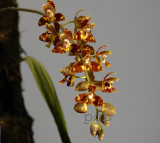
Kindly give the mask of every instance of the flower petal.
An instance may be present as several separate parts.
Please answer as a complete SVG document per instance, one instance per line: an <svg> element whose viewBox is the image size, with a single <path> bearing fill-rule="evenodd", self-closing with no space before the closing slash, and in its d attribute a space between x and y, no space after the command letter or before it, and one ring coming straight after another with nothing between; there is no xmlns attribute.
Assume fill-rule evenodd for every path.
<svg viewBox="0 0 160 143"><path fill-rule="evenodd" d="M55 17L57 21L64 21L65 19L64 15L61 13L55 13Z"/></svg>
<svg viewBox="0 0 160 143"><path fill-rule="evenodd" d="M44 32L46 33L44 33L39 36L39 40L46 42L50 42L50 38L52 35L52 33Z"/></svg>
<svg viewBox="0 0 160 143"><path fill-rule="evenodd" d="M50 23L51 22L49 17L45 16L44 16L40 18L38 24L40 26L47 24L45 23Z"/></svg>
<svg viewBox="0 0 160 143"><path fill-rule="evenodd" d="M55 5L53 1L52 3L52 0L47 0L47 4L51 5L55 10Z"/></svg>
<svg viewBox="0 0 160 143"><path fill-rule="evenodd" d="M73 40L73 36L72 31L66 28L65 27L65 31L64 32L68 39L69 38L71 40Z"/></svg>
<svg viewBox="0 0 160 143"><path fill-rule="evenodd" d="M66 80L66 78L63 79L58 83L63 84L64 84Z"/></svg>
<svg viewBox="0 0 160 143"><path fill-rule="evenodd" d="M59 45L56 45L52 51L54 53L58 53L63 54L68 52L69 50L70 49L66 48L66 45L62 44L57 44Z"/></svg>
<svg viewBox="0 0 160 143"><path fill-rule="evenodd" d="M83 63L79 62L78 62L74 63L74 64L71 71L75 73L79 73L84 71L85 69L85 65L84 67Z"/></svg>
<svg viewBox="0 0 160 143"><path fill-rule="evenodd" d="M86 44L82 46L82 49L89 48L90 50L90 55L96 54L95 53L95 49L91 46L87 44Z"/></svg>
<svg viewBox="0 0 160 143"><path fill-rule="evenodd" d="M100 96L96 95L94 95L93 98L93 104L96 106L102 106L103 104L103 100Z"/></svg>
<svg viewBox="0 0 160 143"><path fill-rule="evenodd" d="M78 83L75 88L76 91L83 91L88 90L88 84L89 86L88 81L83 81L79 83ZM90 84L91 85L96 87L96 91L102 91L102 81L91 81Z"/></svg>
<svg viewBox="0 0 160 143"><path fill-rule="evenodd" d="M67 81L67 86L74 86L75 76L70 76L69 79L68 83Z"/></svg>
<svg viewBox="0 0 160 143"><path fill-rule="evenodd" d="M84 103L88 102L88 94L90 93L81 93L83 94L79 94L75 97L75 101L79 103Z"/></svg>
<svg viewBox="0 0 160 143"><path fill-rule="evenodd" d="M74 36L74 40L80 41L81 39L81 32L79 31L77 31Z"/></svg>
<svg viewBox="0 0 160 143"><path fill-rule="evenodd" d="M94 61L92 61L91 63L90 61L90 66L87 70L95 72L98 72L103 70L103 67L101 66L102 65Z"/></svg>
<svg viewBox="0 0 160 143"><path fill-rule="evenodd" d="M111 51L104 51L104 50L100 52L97 54L99 56L106 57L112 53Z"/></svg>
<svg viewBox="0 0 160 143"><path fill-rule="evenodd" d="M75 24L76 22L76 28L79 29L83 28L88 22L89 21L92 19L86 16L80 16L76 19Z"/></svg>
<svg viewBox="0 0 160 143"><path fill-rule="evenodd" d="M110 67L112 65L106 61L105 60L105 65L106 67Z"/></svg>
<svg viewBox="0 0 160 143"><path fill-rule="evenodd" d="M82 57L85 57L86 55L91 53L91 50L88 48L84 48L82 51Z"/></svg>
<svg viewBox="0 0 160 143"><path fill-rule="evenodd" d="M76 44L72 44L71 47L70 51L69 52L69 56L73 56L78 54L82 52L81 51L80 47Z"/></svg>
<svg viewBox="0 0 160 143"><path fill-rule="evenodd" d="M95 27L95 24L94 23L90 23L88 24L81 29L79 30L82 31L89 31Z"/></svg>
<svg viewBox="0 0 160 143"><path fill-rule="evenodd" d="M96 41L92 33L90 32L88 32L87 35L87 37L83 39L83 40L87 42L91 42L95 43Z"/></svg>

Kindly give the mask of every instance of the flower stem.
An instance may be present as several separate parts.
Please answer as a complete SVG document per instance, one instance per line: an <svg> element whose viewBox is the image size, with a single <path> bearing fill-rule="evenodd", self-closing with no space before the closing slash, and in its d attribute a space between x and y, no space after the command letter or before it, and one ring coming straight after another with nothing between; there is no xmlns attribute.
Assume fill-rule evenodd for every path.
<svg viewBox="0 0 160 143"><path fill-rule="evenodd" d="M76 22L74 21L70 21L64 24L62 24L62 26L66 26L68 24Z"/></svg>
<svg viewBox="0 0 160 143"><path fill-rule="evenodd" d="M96 120L100 126L101 126L101 125L98 118L98 113L99 111L97 106L95 106L96 110Z"/></svg>
<svg viewBox="0 0 160 143"><path fill-rule="evenodd" d="M11 7L7 7L5 8L0 9L0 12L3 11L9 10L20 11L30 12L39 14L43 16L46 14L42 12L37 10L25 8L21 8Z"/></svg>
<svg viewBox="0 0 160 143"><path fill-rule="evenodd" d="M8 7L0 9L0 12L3 11L11 10L16 11L22 11L34 13L39 14L43 16L46 14L42 12L37 10L25 8L21 8L11 7ZM60 25L61 30L64 32L65 29L64 29L63 25Z"/></svg>
<svg viewBox="0 0 160 143"><path fill-rule="evenodd" d="M85 75L87 79L89 84L90 84L90 79L88 73L88 72L85 68Z"/></svg>
<svg viewBox="0 0 160 143"><path fill-rule="evenodd" d="M86 76L81 77L79 76L75 76L75 78L86 78Z"/></svg>

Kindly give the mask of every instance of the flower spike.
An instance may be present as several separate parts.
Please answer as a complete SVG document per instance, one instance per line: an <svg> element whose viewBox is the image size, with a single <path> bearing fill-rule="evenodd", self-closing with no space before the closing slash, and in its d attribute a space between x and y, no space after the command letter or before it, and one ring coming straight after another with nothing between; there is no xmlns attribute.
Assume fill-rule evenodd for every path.
<svg viewBox="0 0 160 143"><path fill-rule="evenodd" d="M58 22L66 20L62 13L56 13L56 8L54 2L51 0L46 0L46 4L44 4L42 9L46 14L42 17L41 17L38 23L39 27L45 25L46 31L39 36L39 40L49 43L46 46L48 47L53 46L52 52L55 53L64 54L68 52L68 56L75 56L75 61L70 63L60 71L64 76L59 83L61 84L65 84L70 87L74 86L75 80L80 79L85 80L78 83L75 88L75 91L86 91L75 96L74 100L76 103L74 106L74 110L78 113L87 113L87 107L90 105L95 107L96 111L95 121L91 122L90 131L92 136L95 137L97 136L100 141L104 139L104 130L102 126L103 125L107 127L110 125L110 117L116 114L115 108L112 104L108 103L104 103L104 101L102 97L96 94L97 91L105 92L106 93L117 92L113 84L120 79L110 76L112 74L117 74L114 72L110 72L105 75L101 80L96 80L94 73L99 72L105 70L102 63L104 63L106 68L112 66L105 58L113 52L106 50L100 50L103 48L109 46L107 45L100 46L96 52L94 47L88 44L88 42L95 43L96 41L91 31L95 27L95 23L90 23L91 17L82 15L78 16L79 13L83 11L83 9L79 10L75 15L74 21L70 21L64 24L61 24ZM74 32L65 27L70 23L75 23ZM83 74L80 76L77 74ZM101 106L101 110L99 109Z"/></svg>

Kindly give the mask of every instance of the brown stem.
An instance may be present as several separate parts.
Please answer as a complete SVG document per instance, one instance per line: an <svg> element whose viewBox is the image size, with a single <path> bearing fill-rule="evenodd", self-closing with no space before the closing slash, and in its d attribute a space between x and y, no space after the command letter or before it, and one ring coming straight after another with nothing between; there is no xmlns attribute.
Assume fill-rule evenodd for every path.
<svg viewBox="0 0 160 143"><path fill-rule="evenodd" d="M19 60L21 60L22 59L20 55L22 50L20 44L19 45L19 40L18 21L19 19L17 11L5 11L0 11L0 67L0 120L1 131L0 142L3 143L34 143L33 138L32 126L33 120L29 115L25 108L24 101L22 95L22 90L21 83L22 79L21 77ZM4 8L9 6L13 6L15 7L17 5L15 1L16 0L0 0L0 8Z"/></svg>

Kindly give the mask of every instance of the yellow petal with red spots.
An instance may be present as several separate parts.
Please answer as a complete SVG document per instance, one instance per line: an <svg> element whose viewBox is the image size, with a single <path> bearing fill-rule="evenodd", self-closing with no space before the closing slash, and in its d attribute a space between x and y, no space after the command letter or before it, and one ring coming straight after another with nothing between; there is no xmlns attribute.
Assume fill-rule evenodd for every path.
<svg viewBox="0 0 160 143"><path fill-rule="evenodd" d="M86 44L82 46L82 50L83 49L89 48L90 50L90 55L96 54L95 53L95 49L91 46L87 44Z"/></svg>
<svg viewBox="0 0 160 143"><path fill-rule="evenodd" d="M100 57L96 55L95 58L96 62L101 63L101 61Z"/></svg>
<svg viewBox="0 0 160 143"><path fill-rule="evenodd" d="M88 90L89 83L87 82L89 81L84 81L80 82L76 85L75 90L78 91L83 91ZM90 84L91 85L96 87L96 91L102 91L102 81L91 81Z"/></svg>
<svg viewBox="0 0 160 143"><path fill-rule="evenodd" d="M76 22L76 28L79 29L83 28L88 22L89 21L92 19L86 16L80 16L76 19L75 24Z"/></svg>
<svg viewBox="0 0 160 143"><path fill-rule="evenodd" d="M112 53L111 51L102 51L97 54L99 56L106 57Z"/></svg>
<svg viewBox="0 0 160 143"><path fill-rule="evenodd" d="M90 32L88 32L86 38L83 39L82 37L82 39L87 42L91 42L95 43L96 41L92 33Z"/></svg>
<svg viewBox="0 0 160 143"><path fill-rule="evenodd" d="M74 36L74 40L80 41L81 39L81 32L79 31L77 31Z"/></svg>
<svg viewBox="0 0 160 143"><path fill-rule="evenodd" d="M66 80L65 78L59 82L60 84L64 84Z"/></svg>
<svg viewBox="0 0 160 143"><path fill-rule="evenodd" d="M103 70L103 67L101 66L102 65L94 61L92 61L91 63L90 61L90 66L87 70L95 72L98 72Z"/></svg>
<svg viewBox="0 0 160 143"><path fill-rule="evenodd" d="M83 63L79 62L78 62L74 63L74 64L71 71L75 73L79 73L84 71L85 69L85 65L84 67Z"/></svg>
<svg viewBox="0 0 160 143"><path fill-rule="evenodd" d="M53 1L51 0L47 0L47 4L51 5L55 10L55 5Z"/></svg>
<svg viewBox="0 0 160 143"><path fill-rule="evenodd" d="M110 67L112 65L106 61L105 60L105 65L106 67Z"/></svg>
<svg viewBox="0 0 160 143"><path fill-rule="evenodd" d="M80 47L76 44L72 44L69 52L69 56L73 56L78 54L82 52L81 51Z"/></svg>
<svg viewBox="0 0 160 143"><path fill-rule="evenodd" d="M91 53L91 50L88 48L84 48L82 51L82 57L85 57L86 55Z"/></svg>
<svg viewBox="0 0 160 143"><path fill-rule="evenodd" d="M79 103L87 103L88 101L88 97L89 99L88 94L90 93L81 93L83 94L79 94L75 97L75 101Z"/></svg>
<svg viewBox="0 0 160 143"><path fill-rule="evenodd" d="M46 42L50 42L50 38L52 35L52 34L47 32L45 33L44 33L39 36L39 40Z"/></svg>
<svg viewBox="0 0 160 143"><path fill-rule="evenodd" d="M51 22L49 18L50 17L44 16L40 18L38 24L40 26L47 24L45 23L50 23Z"/></svg>
<svg viewBox="0 0 160 143"><path fill-rule="evenodd" d="M55 13L55 19L58 21L64 21L65 19L64 15L61 13Z"/></svg>
<svg viewBox="0 0 160 143"><path fill-rule="evenodd" d="M92 101L95 106L102 106L103 104L103 100L100 96L96 95L94 95Z"/></svg>
<svg viewBox="0 0 160 143"><path fill-rule="evenodd" d="M69 37L70 41L73 40L73 36L72 31L66 28L65 27L65 31L64 32L68 39Z"/></svg>
<svg viewBox="0 0 160 143"><path fill-rule="evenodd" d="M113 83L119 80L119 78L111 77L109 77L103 81L107 82L105 81L109 82L112 82Z"/></svg>
<svg viewBox="0 0 160 143"><path fill-rule="evenodd" d="M65 47L67 46L63 44L60 44L56 45L52 51L53 53L57 53L62 54L66 53L70 50L69 49Z"/></svg>

